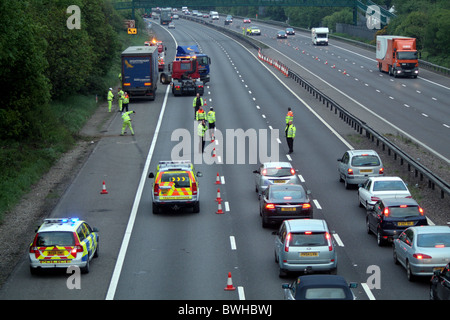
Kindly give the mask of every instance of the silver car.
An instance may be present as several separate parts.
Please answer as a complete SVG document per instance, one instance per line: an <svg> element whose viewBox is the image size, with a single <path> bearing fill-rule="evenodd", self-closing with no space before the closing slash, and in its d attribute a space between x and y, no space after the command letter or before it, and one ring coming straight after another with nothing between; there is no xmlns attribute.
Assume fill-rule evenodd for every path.
<svg viewBox="0 0 450 320"><path fill-rule="evenodd" d="M255 173L255 191L260 195L269 185L274 184L301 184L300 180L296 173L296 171L289 162L270 162L261 164L259 169L252 172Z"/></svg>
<svg viewBox="0 0 450 320"><path fill-rule="evenodd" d="M303 272L326 271L332 273L336 273L337 267L337 256L334 243L325 220L319 219L294 219L283 221L278 231L274 233L276 235L275 240L275 260L279 265L279 276L283 277L289 272Z"/></svg>
<svg viewBox="0 0 450 320"><path fill-rule="evenodd" d="M425 226L411 227L402 232L398 238L394 240L393 251L393 259L396 264L400 264L406 269L408 280L413 281L416 276L432 276L436 270L442 270L450 260L450 227L446 226L439 226L433 225L431 226Z"/></svg>
<svg viewBox="0 0 450 320"><path fill-rule="evenodd" d="M370 177L377 176L381 176L385 173L381 159L375 150L347 150L341 158L337 159L338 163L339 180L344 182L347 189L352 185L358 185L365 182Z"/></svg>

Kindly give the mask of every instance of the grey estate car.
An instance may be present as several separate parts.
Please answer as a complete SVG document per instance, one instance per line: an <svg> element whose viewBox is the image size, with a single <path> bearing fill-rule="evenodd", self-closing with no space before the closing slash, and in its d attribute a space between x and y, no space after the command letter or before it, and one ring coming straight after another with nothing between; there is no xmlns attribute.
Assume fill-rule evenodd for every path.
<svg viewBox="0 0 450 320"><path fill-rule="evenodd" d="M300 184L301 182L296 173L296 171L289 162L268 162L260 165L259 169L252 172L255 173L255 191L260 195L269 185L274 184Z"/></svg>
<svg viewBox="0 0 450 320"><path fill-rule="evenodd" d="M279 265L279 276L283 277L289 272L307 272L324 271L332 273L336 273L337 269L337 256L334 243L325 220L319 219L291 219L283 221L278 231L274 233L276 235L275 240L275 260Z"/></svg>
<svg viewBox="0 0 450 320"><path fill-rule="evenodd" d="M372 150L347 150L341 158L337 159L338 165L339 180L344 182L347 189L352 185L357 185L365 182L369 177L378 176L382 176L384 172L382 161L376 151Z"/></svg>

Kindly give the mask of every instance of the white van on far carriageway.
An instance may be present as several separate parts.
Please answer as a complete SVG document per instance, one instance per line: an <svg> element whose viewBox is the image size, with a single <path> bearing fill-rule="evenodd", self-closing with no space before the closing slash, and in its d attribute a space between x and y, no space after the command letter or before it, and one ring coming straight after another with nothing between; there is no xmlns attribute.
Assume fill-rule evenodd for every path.
<svg viewBox="0 0 450 320"><path fill-rule="evenodd" d="M210 13L209 14L212 20L219 20L219 16L218 12L214 11L210 11Z"/></svg>

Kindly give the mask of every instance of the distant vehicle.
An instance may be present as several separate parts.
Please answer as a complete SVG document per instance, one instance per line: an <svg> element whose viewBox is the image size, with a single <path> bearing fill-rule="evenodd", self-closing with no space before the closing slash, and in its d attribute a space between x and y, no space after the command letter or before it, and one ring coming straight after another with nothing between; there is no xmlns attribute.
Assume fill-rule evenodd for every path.
<svg viewBox="0 0 450 320"><path fill-rule="evenodd" d="M341 158L337 159L338 163L337 167L340 181L344 181L345 186L347 189L354 185L358 185L365 182L370 176L382 176L384 172L382 161L376 151L372 150L347 150Z"/></svg>
<svg viewBox="0 0 450 320"><path fill-rule="evenodd" d="M172 10L169 8L164 8L166 9L161 9L160 18L160 24L163 25L168 25L171 21L172 23Z"/></svg>
<svg viewBox="0 0 450 320"><path fill-rule="evenodd" d="M305 190L302 185L286 184L275 184L267 186L267 189L262 192L260 199L260 214L263 228L264 228L276 223L278 224L284 220L289 219L296 219L313 218L313 208L308 194Z"/></svg>
<svg viewBox="0 0 450 320"><path fill-rule="evenodd" d="M247 35L261 35L261 33L260 28L255 26L250 26L252 27L247 28Z"/></svg>
<svg viewBox="0 0 450 320"><path fill-rule="evenodd" d="M295 35L295 30L293 28L288 27L287 29L286 27L286 31L285 29L287 35Z"/></svg>
<svg viewBox="0 0 450 320"><path fill-rule="evenodd" d="M233 21L233 17L231 15L227 15L224 22L225 25L231 24Z"/></svg>
<svg viewBox="0 0 450 320"><path fill-rule="evenodd" d="M157 46L132 46L123 51L121 55L122 65L121 76L122 74L122 88L129 94L131 98L148 98L154 101L157 88L159 66L158 65L158 52Z"/></svg>
<svg viewBox="0 0 450 320"><path fill-rule="evenodd" d="M178 14L174 14L172 18L172 19L177 20L179 19L179 15Z"/></svg>
<svg viewBox="0 0 450 320"><path fill-rule="evenodd" d="M394 240L393 249L393 254L394 262L403 266L406 270L408 280L411 281L415 280L416 276L433 276L436 271L444 269L449 261L450 257L450 226L442 226L432 225L428 226L411 227L402 232L398 238Z"/></svg>
<svg viewBox="0 0 450 320"><path fill-rule="evenodd" d="M428 225L427 219L424 213L424 211L414 199L410 198L396 199L388 198L386 199L378 200L373 207L367 211L366 222L367 233L375 233L379 247L389 241L393 241L398 235L408 227L415 226Z"/></svg>
<svg viewBox="0 0 450 320"><path fill-rule="evenodd" d="M219 15L217 11L210 11L210 16L212 20L219 20Z"/></svg>
<svg viewBox="0 0 450 320"><path fill-rule="evenodd" d="M376 41L377 41L376 50L376 59L378 63L378 67L380 72L384 71L395 77L400 76L408 76L417 78L419 71L418 53L416 49L416 39L414 38L398 36L377 36Z"/></svg>
<svg viewBox="0 0 450 320"><path fill-rule="evenodd" d="M246 18L243 19L243 23L251 23L251 19L246 17Z"/></svg>
<svg viewBox="0 0 450 320"><path fill-rule="evenodd" d="M175 25L172 21L170 24L169 22L168 28L170 29L174 29L175 27Z"/></svg>
<svg viewBox="0 0 450 320"><path fill-rule="evenodd" d="M328 36L329 30L327 27L323 27L321 28L313 28L311 29L312 43L315 45L328 45Z"/></svg>
<svg viewBox="0 0 450 320"><path fill-rule="evenodd" d="M281 39L285 38L283 39L287 38L287 35L285 31L283 30L279 31L277 33L277 39Z"/></svg>
<svg viewBox="0 0 450 320"><path fill-rule="evenodd" d="M337 269L337 255L333 241L326 222L322 219L296 219L294 220L285 220L275 234L275 261L279 266L279 276L283 277L289 272L325 272L336 273Z"/></svg>
<svg viewBox="0 0 450 320"><path fill-rule="evenodd" d="M30 245L29 252L30 270L31 274L36 274L43 269L66 268L70 266L79 266L82 273L88 273L90 269L90 261L99 255L99 236L97 228L93 228L85 221L75 218L47 218L39 228L36 233L34 239Z"/></svg>
<svg viewBox="0 0 450 320"><path fill-rule="evenodd" d="M366 209L370 209L378 200L386 198L396 198L400 199L405 198L411 198L411 194L405 182L399 177L391 176L386 177L369 177L365 183L359 185L358 193L358 197L359 205L366 208Z"/></svg>
<svg viewBox="0 0 450 320"><path fill-rule="evenodd" d="M297 175L296 170L292 166L291 162L267 162L260 165L259 169L252 171L255 175L255 191L260 195L269 185L274 184L301 184L301 182Z"/></svg>
<svg viewBox="0 0 450 320"><path fill-rule="evenodd" d="M431 279L430 288L430 300L450 300L450 262L441 270L435 270L433 275Z"/></svg>
<svg viewBox="0 0 450 320"><path fill-rule="evenodd" d="M353 300L356 298L350 288L357 288L357 283L353 282L349 283L342 276L336 275L307 275L298 277L298 279L290 284L281 284L284 291L284 296L285 300Z"/></svg>

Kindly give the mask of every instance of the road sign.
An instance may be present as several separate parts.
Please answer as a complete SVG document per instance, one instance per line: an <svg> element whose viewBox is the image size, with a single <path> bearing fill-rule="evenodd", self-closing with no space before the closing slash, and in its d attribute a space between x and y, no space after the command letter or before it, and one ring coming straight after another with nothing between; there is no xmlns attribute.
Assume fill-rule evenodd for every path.
<svg viewBox="0 0 450 320"><path fill-rule="evenodd" d="M127 30L128 34L137 34L137 28L128 28Z"/></svg>

